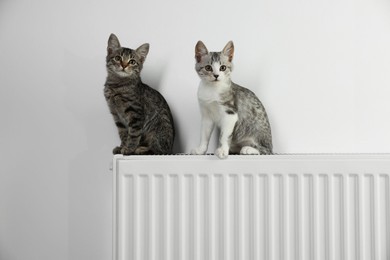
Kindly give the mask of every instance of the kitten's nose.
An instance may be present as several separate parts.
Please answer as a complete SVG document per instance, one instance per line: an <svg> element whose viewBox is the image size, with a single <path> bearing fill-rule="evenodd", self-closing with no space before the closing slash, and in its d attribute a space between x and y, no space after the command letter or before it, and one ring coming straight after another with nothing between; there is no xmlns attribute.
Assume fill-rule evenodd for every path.
<svg viewBox="0 0 390 260"><path fill-rule="evenodd" d="M121 62L121 65L124 70L128 65L128 63Z"/></svg>
<svg viewBox="0 0 390 260"><path fill-rule="evenodd" d="M219 76L220 75L216 75L214 74L215 79L217 79Z"/></svg>

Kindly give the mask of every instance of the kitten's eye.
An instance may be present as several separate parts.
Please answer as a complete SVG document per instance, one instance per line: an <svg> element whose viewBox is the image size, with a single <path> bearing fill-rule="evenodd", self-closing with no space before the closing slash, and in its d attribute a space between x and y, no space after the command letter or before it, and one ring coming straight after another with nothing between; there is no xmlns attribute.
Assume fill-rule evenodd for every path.
<svg viewBox="0 0 390 260"><path fill-rule="evenodd" d="M212 67L210 65L206 65L205 68L206 71L212 71Z"/></svg>
<svg viewBox="0 0 390 260"><path fill-rule="evenodd" d="M136 61L133 59L132 59L129 61L130 65L136 65Z"/></svg>
<svg viewBox="0 0 390 260"><path fill-rule="evenodd" d="M115 56L114 59L116 61L121 61L121 56Z"/></svg>
<svg viewBox="0 0 390 260"><path fill-rule="evenodd" d="M226 70L226 66L224 65L223 64L220 68L220 71L225 71Z"/></svg>

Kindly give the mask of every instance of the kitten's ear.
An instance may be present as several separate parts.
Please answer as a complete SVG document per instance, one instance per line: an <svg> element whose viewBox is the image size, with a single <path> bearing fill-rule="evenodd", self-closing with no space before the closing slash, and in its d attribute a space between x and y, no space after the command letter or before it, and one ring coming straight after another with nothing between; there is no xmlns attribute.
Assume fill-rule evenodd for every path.
<svg viewBox="0 0 390 260"><path fill-rule="evenodd" d="M229 62L231 62L233 58L234 52L234 45L232 41L229 41L224 48L222 52L225 55L229 58Z"/></svg>
<svg viewBox="0 0 390 260"><path fill-rule="evenodd" d="M120 44L119 40L116 35L112 33L109 38L108 43L107 50L108 54L111 54L115 48L116 49L117 49L121 47Z"/></svg>
<svg viewBox="0 0 390 260"><path fill-rule="evenodd" d="M146 43L142 45L136 49L136 51L141 57L141 62L144 62L149 51L149 45L150 44Z"/></svg>
<svg viewBox="0 0 390 260"><path fill-rule="evenodd" d="M195 47L195 57L197 62L199 63L201 60L202 56L207 55L208 53L208 51L206 47L202 41L198 41Z"/></svg>

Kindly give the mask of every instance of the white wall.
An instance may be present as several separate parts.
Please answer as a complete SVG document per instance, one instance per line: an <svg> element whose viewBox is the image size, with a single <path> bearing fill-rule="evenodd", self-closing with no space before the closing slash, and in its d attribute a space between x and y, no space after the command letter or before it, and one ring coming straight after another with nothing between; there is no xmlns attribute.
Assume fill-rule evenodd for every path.
<svg viewBox="0 0 390 260"><path fill-rule="evenodd" d="M196 95L199 80L194 70L194 45L201 38L210 50L221 50L228 40L233 40L236 47L234 81L255 91L267 108L273 131L274 149L276 153L344 152L390 152L390 101L390 3L386 0L313 0L235 1L227 0L186 2L178 0L156 1L79 1L73 0L53 1L1 0L0 5L0 153L0 260L81 259L111 259L111 175L108 169L112 157L111 150L118 142L117 134L102 93L105 76L105 56L107 39L111 32L116 33L124 45L134 48L147 41L152 45L143 72L144 81L159 90L167 98L176 119L177 133L176 152L188 152L198 144L200 123Z"/></svg>

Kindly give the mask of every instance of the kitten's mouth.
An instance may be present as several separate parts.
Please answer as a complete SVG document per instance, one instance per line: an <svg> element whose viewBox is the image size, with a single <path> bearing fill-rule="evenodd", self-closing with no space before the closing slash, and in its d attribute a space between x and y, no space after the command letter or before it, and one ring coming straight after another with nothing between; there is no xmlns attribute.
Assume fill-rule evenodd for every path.
<svg viewBox="0 0 390 260"><path fill-rule="evenodd" d="M122 77L127 77L130 75L124 70L119 70L118 72L117 70L117 75L121 76Z"/></svg>

